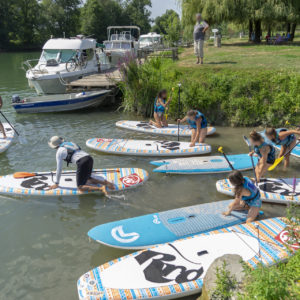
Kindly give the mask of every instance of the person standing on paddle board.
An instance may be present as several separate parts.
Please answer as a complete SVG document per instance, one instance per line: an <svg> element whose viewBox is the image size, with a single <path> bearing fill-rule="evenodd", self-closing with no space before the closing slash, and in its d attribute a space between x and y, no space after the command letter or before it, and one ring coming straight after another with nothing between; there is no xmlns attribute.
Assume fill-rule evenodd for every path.
<svg viewBox="0 0 300 300"><path fill-rule="evenodd" d="M270 166L274 164L275 160L275 150L274 146L264 141L263 137L258 132L254 131L253 130L250 134L250 139L251 143L253 146L254 150L249 153L250 156L255 155L259 157L259 161L257 165L256 166L255 170L257 181L258 183L262 177L264 176Z"/></svg>
<svg viewBox="0 0 300 300"><path fill-rule="evenodd" d="M268 138L274 143L279 146L280 144L281 146L280 152L278 157L280 158L281 157L296 145L297 140L295 135L300 135L300 128L297 130L288 130L284 128L281 129L269 128L265 131L267 138ZM287 168L289 165L290 153L287 153L285 157L284 164L284 168Z"/></svg>
<svg viewBox="0 0 300 300"><path fill-rule="evenodd" d="M166 108L167 108L169 104L172 99L171 96L167 101L167 91L168 90L164 89L160 91L157 96L154 103L154 117L155 121L150 120L148 124L153 125L157 127L157 128L168 127L168 124L165 115Z"/></svg>
<svg viewBox="0 0 300 300"><path fill-rule="evenodd" d="M181 124L179 123L187 122L191 128L192 132L191 138L191 142L190 147L194 147L196 143L204 143L207 133L207 121L204 115L200 111L196 110L189 110L187 114L182 120L178 119L178 123Z"/></svg>
<svg viewBox="0 0 300 300"><path fill-rule="evenodd" d="M243 210L248 209L248 214L246 222L253 222L257 217L259 213L262 202L259 189L255 185L248 177L243 177L242 173L237 170L233 170L229 175L229 182L233 185L235 193L235 199L229 206L227 211L222 214L226 216L230 215L233 210Z"/></svg>
<svg viewBox="0 0 300 300"><path fill-rule="evenodd" d="M7 138L3 124L2 124L0 120L0 131L2 132L4 140L5 139ZM0 95L0 108L1 110L3 103L2 98Z"/></svg>
<svg viewBox="0 0 300 300"><path fill-rule="evenodd" d="M87 153L80 149L80 147L74 143L70 142L66 142L63 138L57 136L53 136L48 143L51 148L57 150L56 155L57 168L56 173L56 179L55 184L50 187L50 189L58 189L62 171L63 160L67 162L67 166L72 163L77 165L76 180L77 186L80 191L93 191L97 190L101 191L107 195L106 188L107 187L112 190L115 189L114 184L109 182L106 180L98 180L91 177L93 168L93 158ZM104 185L101 187L93 186L99 184Z"/></svg>

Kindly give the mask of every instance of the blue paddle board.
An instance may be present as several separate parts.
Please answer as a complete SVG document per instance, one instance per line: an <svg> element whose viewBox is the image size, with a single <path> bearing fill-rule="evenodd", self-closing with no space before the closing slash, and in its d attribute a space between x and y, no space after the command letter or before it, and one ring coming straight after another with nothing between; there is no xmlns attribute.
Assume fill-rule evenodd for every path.
<svg viewBox="0 0 300 300"><path fill-rule="evenodd" d="M270 139L267 138L265 134L265 131L259 133L262 135L266 142L270 143L271 144L278 150L282 149L281 148L281 145L278 145L270 140ZM299 144L292 150L291 155L298 157L300 157L300 144ZM279 128L282 129L286 129L284 128Z"/></svg>
<svg viewBox="0 0 300 300"><path fill-rule="evenodd" d="M154 169L154 172L166 173L179 174L198 174L219 173L230 172L231 169L226 160L223 156L208 156L204 157L199 157L183 158L155 161L150 162L159 168ZM236 170L247 170L252 169L251 157L247 154L239 154L237 155L228 155L227 157L228 159ZM256 165L258 161L258 157L253 157L255 165Z"/></svg>
<svg viewBox="0 0 300 300"><path fill-rule="evenodd" d="M227 210L232 200L215 202L203 204L156 213L119 221L108 223L94 227L88 232L88 236L98 242L113 247L127 249L143 249L158 244L171 242L175 240L196 234L231 226L245 222L247 215L247 211L233 211L230 216L223 216L223 212Z"/></svg>

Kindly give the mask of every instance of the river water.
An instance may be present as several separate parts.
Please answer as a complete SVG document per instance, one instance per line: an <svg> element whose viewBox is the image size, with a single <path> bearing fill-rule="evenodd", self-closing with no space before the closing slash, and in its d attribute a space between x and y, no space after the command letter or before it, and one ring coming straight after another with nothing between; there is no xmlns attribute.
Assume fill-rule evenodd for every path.
<svg viewBox="0 0 300 300"><path fill-rule="evenodd" d="M149 163L152 158L126 157L93 153L96 168L113 167L138 167L146 169L150 175L149 181L143 186L125 193L125 200L108 200L101 196L92 195L76 197L24 198L0 196L0 239L1 243L0 260L0 299L65 299L77 299L76 281L83 273L107 261L129 253L125 251L106 247L89 240L86 233L91 227L111 221L201 203L223 200L227 197L217 193L215 187L216 180L221 179L225 175L166 176L152 172L153 167ZM56 135L63 136L78 143L84 148L86 139L93 137L152 139L156 137L118 129L114 125L116 121L123 119L135 119L135 116L113 111L94 110L74 113L17 115L10 106L11 97L14 93L23 96L34 95L34 91L28 88L24 72L20 67L23 60L38 57L38 53L0 53L0 93L4 100L3 111L26 139L27 144L20 144L17 139L7 152L0 155L0 175L8 174L18 171L47 171L55 169L55 152L46 145L49 137ZM251 128L239 128L217 127L218 134L206 140L212 146L214 155L218 146L222 145L227 153L242 153L248 150L241 136L250 132ZM279 216L285 213L285 206L265 204L263 208L266 217ZM293 158L291 169L283 174L279 167L271 176L295 176L297 164Z"/></svg>

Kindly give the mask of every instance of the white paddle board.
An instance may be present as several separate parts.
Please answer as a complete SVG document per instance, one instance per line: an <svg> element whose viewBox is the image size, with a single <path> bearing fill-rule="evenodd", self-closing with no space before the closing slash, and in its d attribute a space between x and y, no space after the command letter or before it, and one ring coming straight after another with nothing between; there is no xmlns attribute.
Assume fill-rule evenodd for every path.
<svg viewBox="0 0 300 300"><path fill-rule="evenodd" d="M292 240L286 228L285 218L275 218L266 220L230 227L178 240L171 243L160 245L149 249L136 252L114 260L97 267L81 276L77 283L79 299L104 299L108 300L119 299L125 300L142 299L166 299L177 298L201 292L204 277L208 269L214 260L226 254L238 254L249 267L255 267L260 263L266 266L285 260L299 248L299 244L294 240L292 245L288 246L287 240Z"/></svg>
<svg viewBox="0 0 300 300"><path fill-rule="evenodd" d="M162 135L169 136L177 136L178 134L178 125L176 124L169 124L168 127L160 128L158 128L154 126L149 124L149 122L141 121L130 121L124 120L126 121L118 121L116 124L117 127L140 132L145 133ZM179 128L179 135L183 137L190 137L192 132L189 126L187 125L180 125ZM217 130L213 127L208 127L208 131L207 135L211 135L215 133L216 131Z"/></svg>
<svg viewBox="0 0 300 300"><path fill-rule="evenodd" d="M52 190L48 190L49 186L54 184L53 180L55 180L55 173L51 174L48 172L39 173L35 176L26 178L14 178L13 173L12 175L0 176L0 193L9 194L35 196L59 196L57 195L70 196L91 193L93 192L82 192L77 189L76 180L76 171L66 171L62 173L59 188ZM118 191L139 186L145 182L148 178L148 174L145 170L136 168L118 168L112 169L94 170L92 174L93 178L102 180L105 179L115 185L115 191ZM108 189L108 191L112 191Z"/></svg>
<svg viewBox="0 0 300 300"><path fill-rule="evenodd" d="M8 123L2 123L3 126L5 130L6 134L7 137L4 140L2 132L0 132L0 153L4 152L5 151L9 148L13 141L15 135L15 131L12 128Z"/></svg>
<svg viewBox="0 0 300 300"><path fill-rule="evenodd" d="M94 150L106 153L123 155L144 156L189 156L202 154L206 154L211 152L211 146L204 144L197 144L193 147L191 147L189 142L166 141L156 140L157 141L149 140L137 140L115 139L93 138L86 141L86 146Z"/></svg>
<svg viewBox="0 0 300 300"><path fill-rule="evenodd" d="M156 161L152 161L151 164L159 167L153 170L155 172L165 173L180 174L197 174L220 173L228 172L232 171L226 159L222 156L209 156L205 157L200 157L184 158L172 159ZM246 154L239 154L237 155L227 155L228 159L232 165L236 170L248 170L252 168L251 158ZM254 162L256 166L258 158L254 156Z"/></svg>
<svg viewBox="0 0 300 300"><path fill-rule="evenodd" d="M222 201L202 204L151 214L99 225L93 228L88 232L88 236L98 242L113 247L127 249L138 249L147 248L159 244L170 242L185 237L242 223L246 221L248 211L233 211L230 216L224 216L222 213L228 210L228 207L232 200Z"/></svg>
<svg viewBox="0 0 300 300"><path fill-rule="evenodd" d="M294 178L279 178L277 179L269 178L266 179L262 179L258 184L260 191L262 200L265 202L277 203L282 204L287 204L291 203L300 204L300 178L297 178L295 182L295 192L294 189ZM234 190L228 179L224 179L216 182L216 187L219 192L230 196L234 196Z"/></svg>

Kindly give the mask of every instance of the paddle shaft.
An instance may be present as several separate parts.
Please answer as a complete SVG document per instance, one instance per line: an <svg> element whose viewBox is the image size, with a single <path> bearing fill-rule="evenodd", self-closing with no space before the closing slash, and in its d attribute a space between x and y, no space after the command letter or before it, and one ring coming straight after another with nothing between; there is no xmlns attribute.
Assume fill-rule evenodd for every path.
<svg viewBox="0 0 300 300"><path fill-rule="evenodd" d="M251 157L252 166L254 174L255 182L257 186L257 178L255 170L254 161L252 154L250 157ZM253 151L252 150L251 145L247 137L245 136L244 135L244 140L248 146L249 148L249 152Z"/></svg>
<svg viewBox="0 0 300 300"><path fill-rule="evenodd" d="M3 113L1 110L0 112L3 117L11 127L16 133L19 137L20 136L18 132L14 127L13 125L12 127L12 125Z"/></svg>
<svg viewBox="0 0 300 300"><path fill-rule="evenodd" d="M181 87L179 84L178 95L178 111L177 116L179 121L180 115L180 97ZM179 125L180 127L180 123L178 122L177 121L178 125L178 134L177 138L178 136L178 141L180 140L179 129L180 129Z"/></svg>
<svg viewBox="0 0 300 300"><path fill-rule="evenodd" d="M290 153L291 153L294 148L300 144L300 141L298 142L288 151L283 155L284 157Z"/></svg>
<svg viewBox="0 0 300 300"><path fill-rule="evenodd" d="M228 159L226 154L222 151L223 152L221 152L229 165L232 170L236 170L234 168Z"/></svg>

